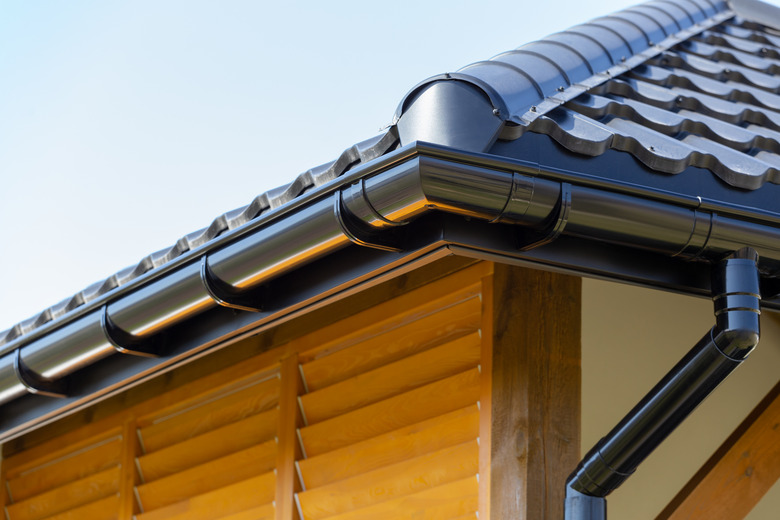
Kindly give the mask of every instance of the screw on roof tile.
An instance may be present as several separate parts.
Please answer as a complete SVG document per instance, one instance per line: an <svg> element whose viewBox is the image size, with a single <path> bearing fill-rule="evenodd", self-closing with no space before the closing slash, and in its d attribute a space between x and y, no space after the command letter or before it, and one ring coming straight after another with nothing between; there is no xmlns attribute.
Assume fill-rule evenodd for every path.
<svg viewBox="0 0 780 520"><path fill-rule="evenodd" d="M558 92L564 92L565 88L562 86L558 86L557 89Z"/></svg>
<svg viewBox="0 0 780 520"><path fill-rule="evenodd" d="M653 152L655 151L655 147L651 145L651 146L648 147L649 151Z"/></svg>
<svg viewBox="0 0 780 520"><path fill-rule="evenodd" d="M676 99L676 102L679 104L683 103L684 99L682 96L678 96Z"/></svg>
<svg viewBox="0 0 780 520"><path fill-rule="evenodd" d="M498 108L494 108L492 112L494 116L500 116L500 110Z"/></svg>
<svg viewBox="0 0 780 520"><path fill-rule="evenodd" d="M537 111L537 107L534 105L532 105L530 109L532 112L536 112Z"/></svg>
<svg viewBox="0 0 780 520"><path fill-rule="evenodd" d="M731 74L732 70L727 68L723 70L724 74Z"/></svg>
<svg viewBox="0 0 780 520"><path fill-rule="evenodd" d="M625 62L626 61L626 57L624 56L621 57L621 62Z"/></svg>

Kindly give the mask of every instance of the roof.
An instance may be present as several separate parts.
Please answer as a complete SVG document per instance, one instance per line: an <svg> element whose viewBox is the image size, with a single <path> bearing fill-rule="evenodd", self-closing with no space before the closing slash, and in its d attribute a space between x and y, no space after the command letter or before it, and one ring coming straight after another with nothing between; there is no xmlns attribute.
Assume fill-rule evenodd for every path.
<svg viewBox="0 0 780 520"><path fill-rule="evenodd" d="M147 340L189 318L222 306L258 311L257 294L243 296L319 259L341 258L322 264L307 284L286 279L300 294L275 293L278 301L256 319L266 323L281 314L343 287L344 263L365 264L351 279L359 280L382 262L385 271L448 243L487 257L504 247L506 255L550 266L705 294L709 283L690 261L707 260L746 244L759 250L770 297L780 268L780 193L780 81L774 75L780 63L780 31L736 17L723 0L656 0L592 21L450 73L429 78L412 89L399 104L394 125L386 133L347 149L337 160L301 174L293 182L259 196L250 205L222 214L210 225L0 334L0 403L13 401L31 391L34 396L76 394L63 400L71 410L128 377L151 373L150 361L125 362L104 380L83 381L74 393L59 389L55 383L86 366L106 366L115 351L157 355ZM442 238L444 231L427 236L427 227L413 227L433 209L459 217L457 238ZM51 413L60 405L44 404L40 410L13 408L5 430L19 432L26 420ZM520 239L500 225L473 234L462 216L489 222L505 222L524 230ZM258 320L216 313L213 320L234 320L232 330L257 330ZM190 344L178 347L161 366L171 366L194 351ZM589 257L583 248L582 237L604 245ZM200 347L215 343L220 334L202 331L212 339L187 339ZM339 258L341 250L355 244L366 247ZM625 253L628 249L641 248L642 256ZM132 365L132 376L119 375Z"/></svg>

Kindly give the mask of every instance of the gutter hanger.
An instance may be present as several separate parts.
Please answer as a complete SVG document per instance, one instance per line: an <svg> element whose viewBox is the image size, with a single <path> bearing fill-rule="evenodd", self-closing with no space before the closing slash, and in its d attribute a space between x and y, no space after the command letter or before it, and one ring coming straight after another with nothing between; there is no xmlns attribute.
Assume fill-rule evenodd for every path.
<svg viewBox="0 0 780 520"><path fill-rule="evenodd" d="M565 234L693 260L716 260L748 244L761 254L760 270L770 273L780 272L780 230L773 227L719 215L715 213L540 177L544 172L521 173L502 168L477 165L485 158L414 143L393 153L402 158L402 162L382 161L383 169L364 176L348 186L325 193L276 220L184 264L132 292L121 295L38 338L21 344L0 358L0 405L28 394L67 395L66 377L112 355L166 356L165 330L218 305L242 312L264 308L263 286L269 281L352 244L390 251L409 250L404 226L435 210L478 220L517 225L518 250L537 247ZM92 397L76 395L80 403Z"/></svg>
<svg viewBox="0 0 780 520"><path fill-rule="evenodd" d="M623 483L637 467L730 373L744 361L759 342L759 329L760 301L757 257L754 250L746 248L718 263L713 276L712 291L715 310L716 324L694 347L626 416L609 434L598 442L583 459L567 481L564 520L606 520L606 496Z"/></svg>

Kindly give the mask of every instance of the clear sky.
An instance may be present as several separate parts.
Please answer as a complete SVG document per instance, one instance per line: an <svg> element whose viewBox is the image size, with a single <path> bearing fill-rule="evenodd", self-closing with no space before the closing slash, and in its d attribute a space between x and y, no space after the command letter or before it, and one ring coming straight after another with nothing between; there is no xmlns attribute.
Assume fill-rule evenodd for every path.
<svg viewBox="0 0 780 520"><path fill-rule="evenodd" d="M635 3L620 0L582 1L362 1L298 2L222 1L45 1L5 0L0 5L0 303L1 331L209 223L215 216L249 202L258 194L289 181L302 171L337 157L342 150L373 135L390 122L399 99L418 82Z"/></svg>

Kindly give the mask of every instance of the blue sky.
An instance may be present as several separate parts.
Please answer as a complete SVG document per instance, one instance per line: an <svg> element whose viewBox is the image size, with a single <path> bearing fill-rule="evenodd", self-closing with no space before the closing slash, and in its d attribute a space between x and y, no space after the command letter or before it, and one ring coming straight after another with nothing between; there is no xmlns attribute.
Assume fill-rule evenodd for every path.
<svg viewBox="0 0 780 520"><path fill-rule="evenodd" d="M203 226L225 211L244 205L264 191L289 181L302 171L335 158L342 150L373 135L390 122L399 99L418 82L635 3L622 1L578 2L485 1L305 2L197 1L10 1L0 3L0 234L0 327L1 331Z"/></svg>

